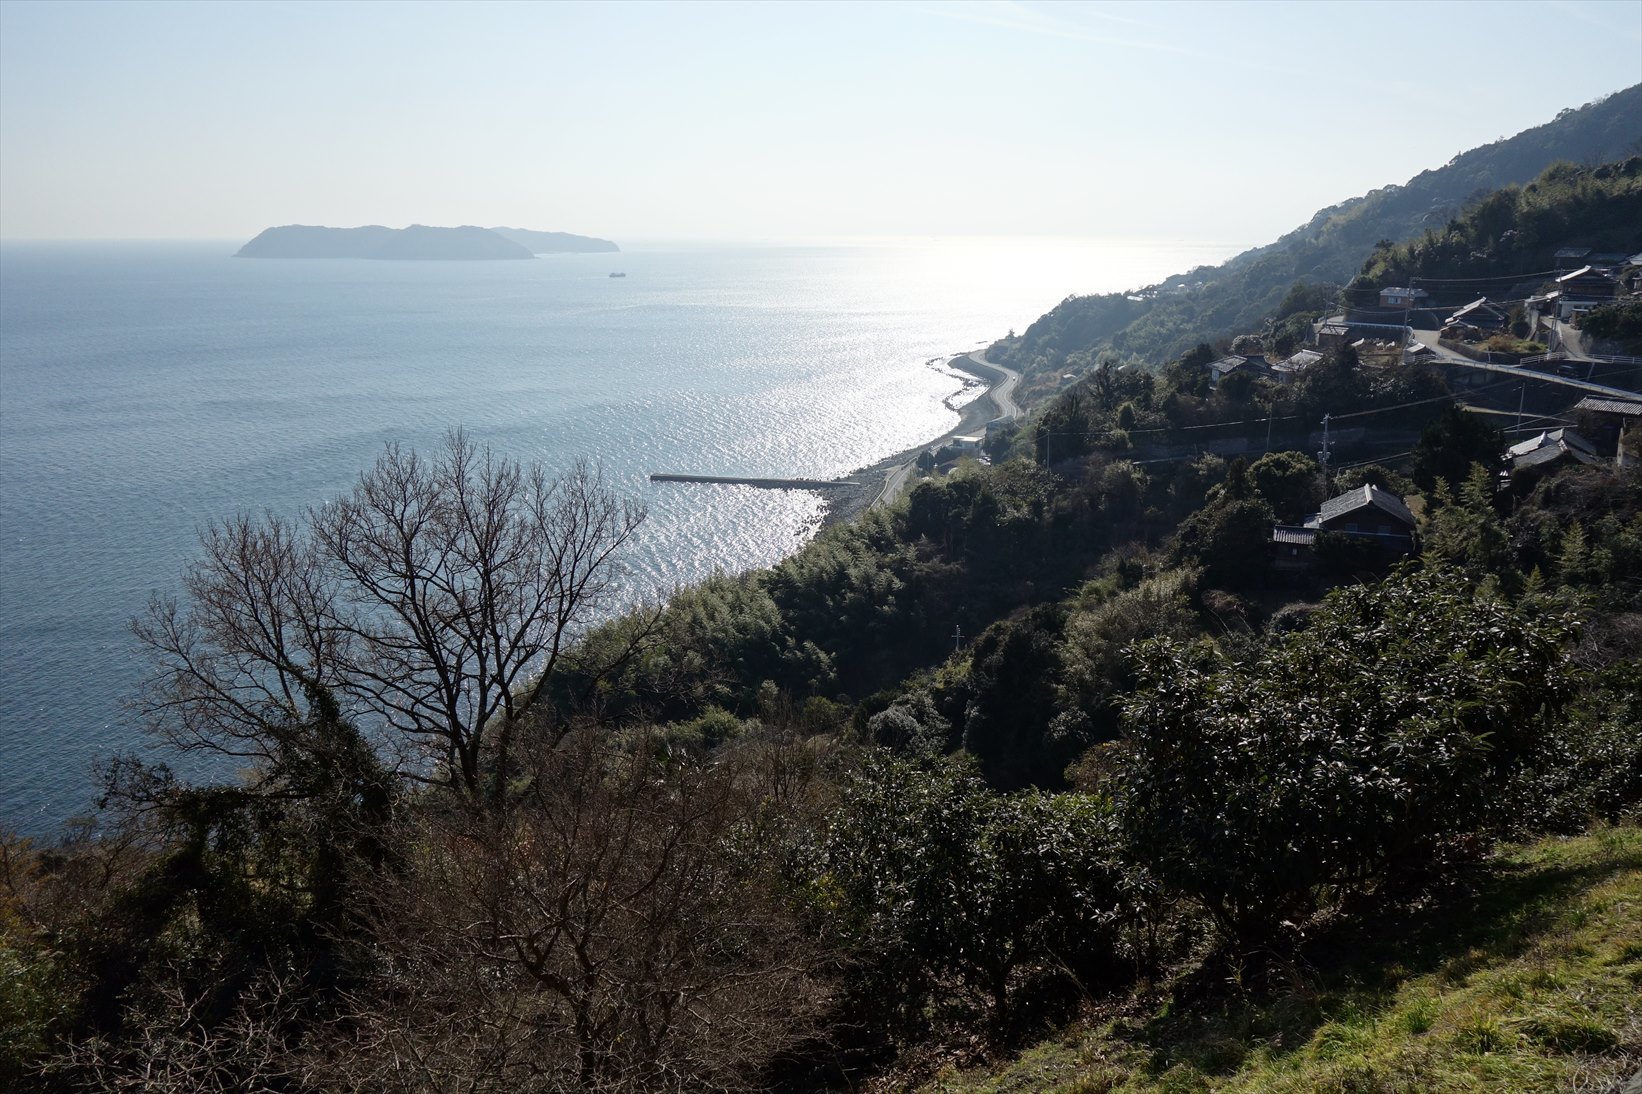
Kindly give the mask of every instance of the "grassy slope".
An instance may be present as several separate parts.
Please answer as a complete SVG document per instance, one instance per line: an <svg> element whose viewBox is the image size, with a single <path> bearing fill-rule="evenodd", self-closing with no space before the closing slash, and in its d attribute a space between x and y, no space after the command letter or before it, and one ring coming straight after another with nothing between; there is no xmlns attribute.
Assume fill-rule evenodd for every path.
<svg viewBox="0 0 1642 1094"><path fill-rule="evenodd" d="M1504 851L1470 892L1443 900L1439 909L1337 940L1330 956L1322 946L1289 990L1256 998L1238 998L1209 1013L1182 1011L1083 1023L992 1070L941 1074L932 1086L937 1091L1432 1091L1615 1090L1642 1067L1642 828L1601 829L1572 839L1549 839Z"/></svg>

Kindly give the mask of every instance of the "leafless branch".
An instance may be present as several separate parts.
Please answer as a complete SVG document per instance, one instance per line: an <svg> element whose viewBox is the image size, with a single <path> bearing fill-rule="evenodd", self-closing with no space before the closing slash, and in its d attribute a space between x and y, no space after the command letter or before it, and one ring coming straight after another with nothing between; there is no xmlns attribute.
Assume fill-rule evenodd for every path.
<svg viewBox="0 0 1642 1094"><path fill-rule="evenodd" d="M643 508L616 498L596 469L581 463L556 479L481 449L458 431L432 461L392 445L349 494L294 521L239 516L202 533L203 557L188 568L183 601L156 599L134 628L156 665L139 705L147 720L179 746L265 763L282 744L285 728L311 720L311 695L316 687L335 697L349 721L393 731L409 757L408 772L449 782L480 796L486 763L494 770L490 796L498 798L510 770L516 727L572 642L612 606L623 571L618 557L644 518Z"/></svg>

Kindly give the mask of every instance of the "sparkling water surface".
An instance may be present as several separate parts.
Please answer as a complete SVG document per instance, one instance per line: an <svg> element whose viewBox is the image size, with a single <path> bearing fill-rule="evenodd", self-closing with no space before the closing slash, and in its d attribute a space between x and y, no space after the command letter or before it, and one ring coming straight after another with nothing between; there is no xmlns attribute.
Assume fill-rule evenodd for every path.
<svg viewBox="0 0 1642 1094"><path fill-rule="evenodd" d="M929 439L952 427L961 378L927 362L1023 328L1067 294L1135 288L1235 251L1215 243L1004 240L870 241L824 246L757 247L638 245L614 255L547 256L525 263L232 260L233 244L6 244L0 252L0 824L43 834L91 804L96 759L149 744L125 705L145 667L128 627L153 594L174 594L201 525L241 510L294 513L347 489L390 440L429 451L456 425L496 451L558 469L581 457L598 462L617 491L645 502L651 513L629 558L634 595L778 561L812 535L822 504L813 493L648 483L651 471L832 478Z"/></svg>

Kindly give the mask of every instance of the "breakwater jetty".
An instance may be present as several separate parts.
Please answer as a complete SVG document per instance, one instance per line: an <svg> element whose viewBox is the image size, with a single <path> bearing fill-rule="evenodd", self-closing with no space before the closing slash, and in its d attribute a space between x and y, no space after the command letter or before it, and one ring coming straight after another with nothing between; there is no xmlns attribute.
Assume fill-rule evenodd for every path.
<svg viewBox="0 0 1642 1094"><path fill-rule="evenodd" d="M656 472L649 476L650 482L669 482L742 485L766 489L827 489L860 487L862 483L852 479L824 480L747 477Z"/></svg>

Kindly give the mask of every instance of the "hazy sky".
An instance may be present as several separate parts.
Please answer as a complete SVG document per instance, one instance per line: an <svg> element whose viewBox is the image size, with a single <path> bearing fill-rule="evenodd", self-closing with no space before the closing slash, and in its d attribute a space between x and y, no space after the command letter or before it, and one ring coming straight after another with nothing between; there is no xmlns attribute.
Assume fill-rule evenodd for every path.
<svg viewBox="0 0 1642 1094"><path fill-rule="evenodd" d="M1639 0L1481 3L1162 3L646 4L170 3L4 0L0 4L0 238L246 238L274 223L499 224L635 239L760 240L862 235L1049 234L1266 242L1324 206L1413 174L1642 79L1642 4Z"/></svg>

